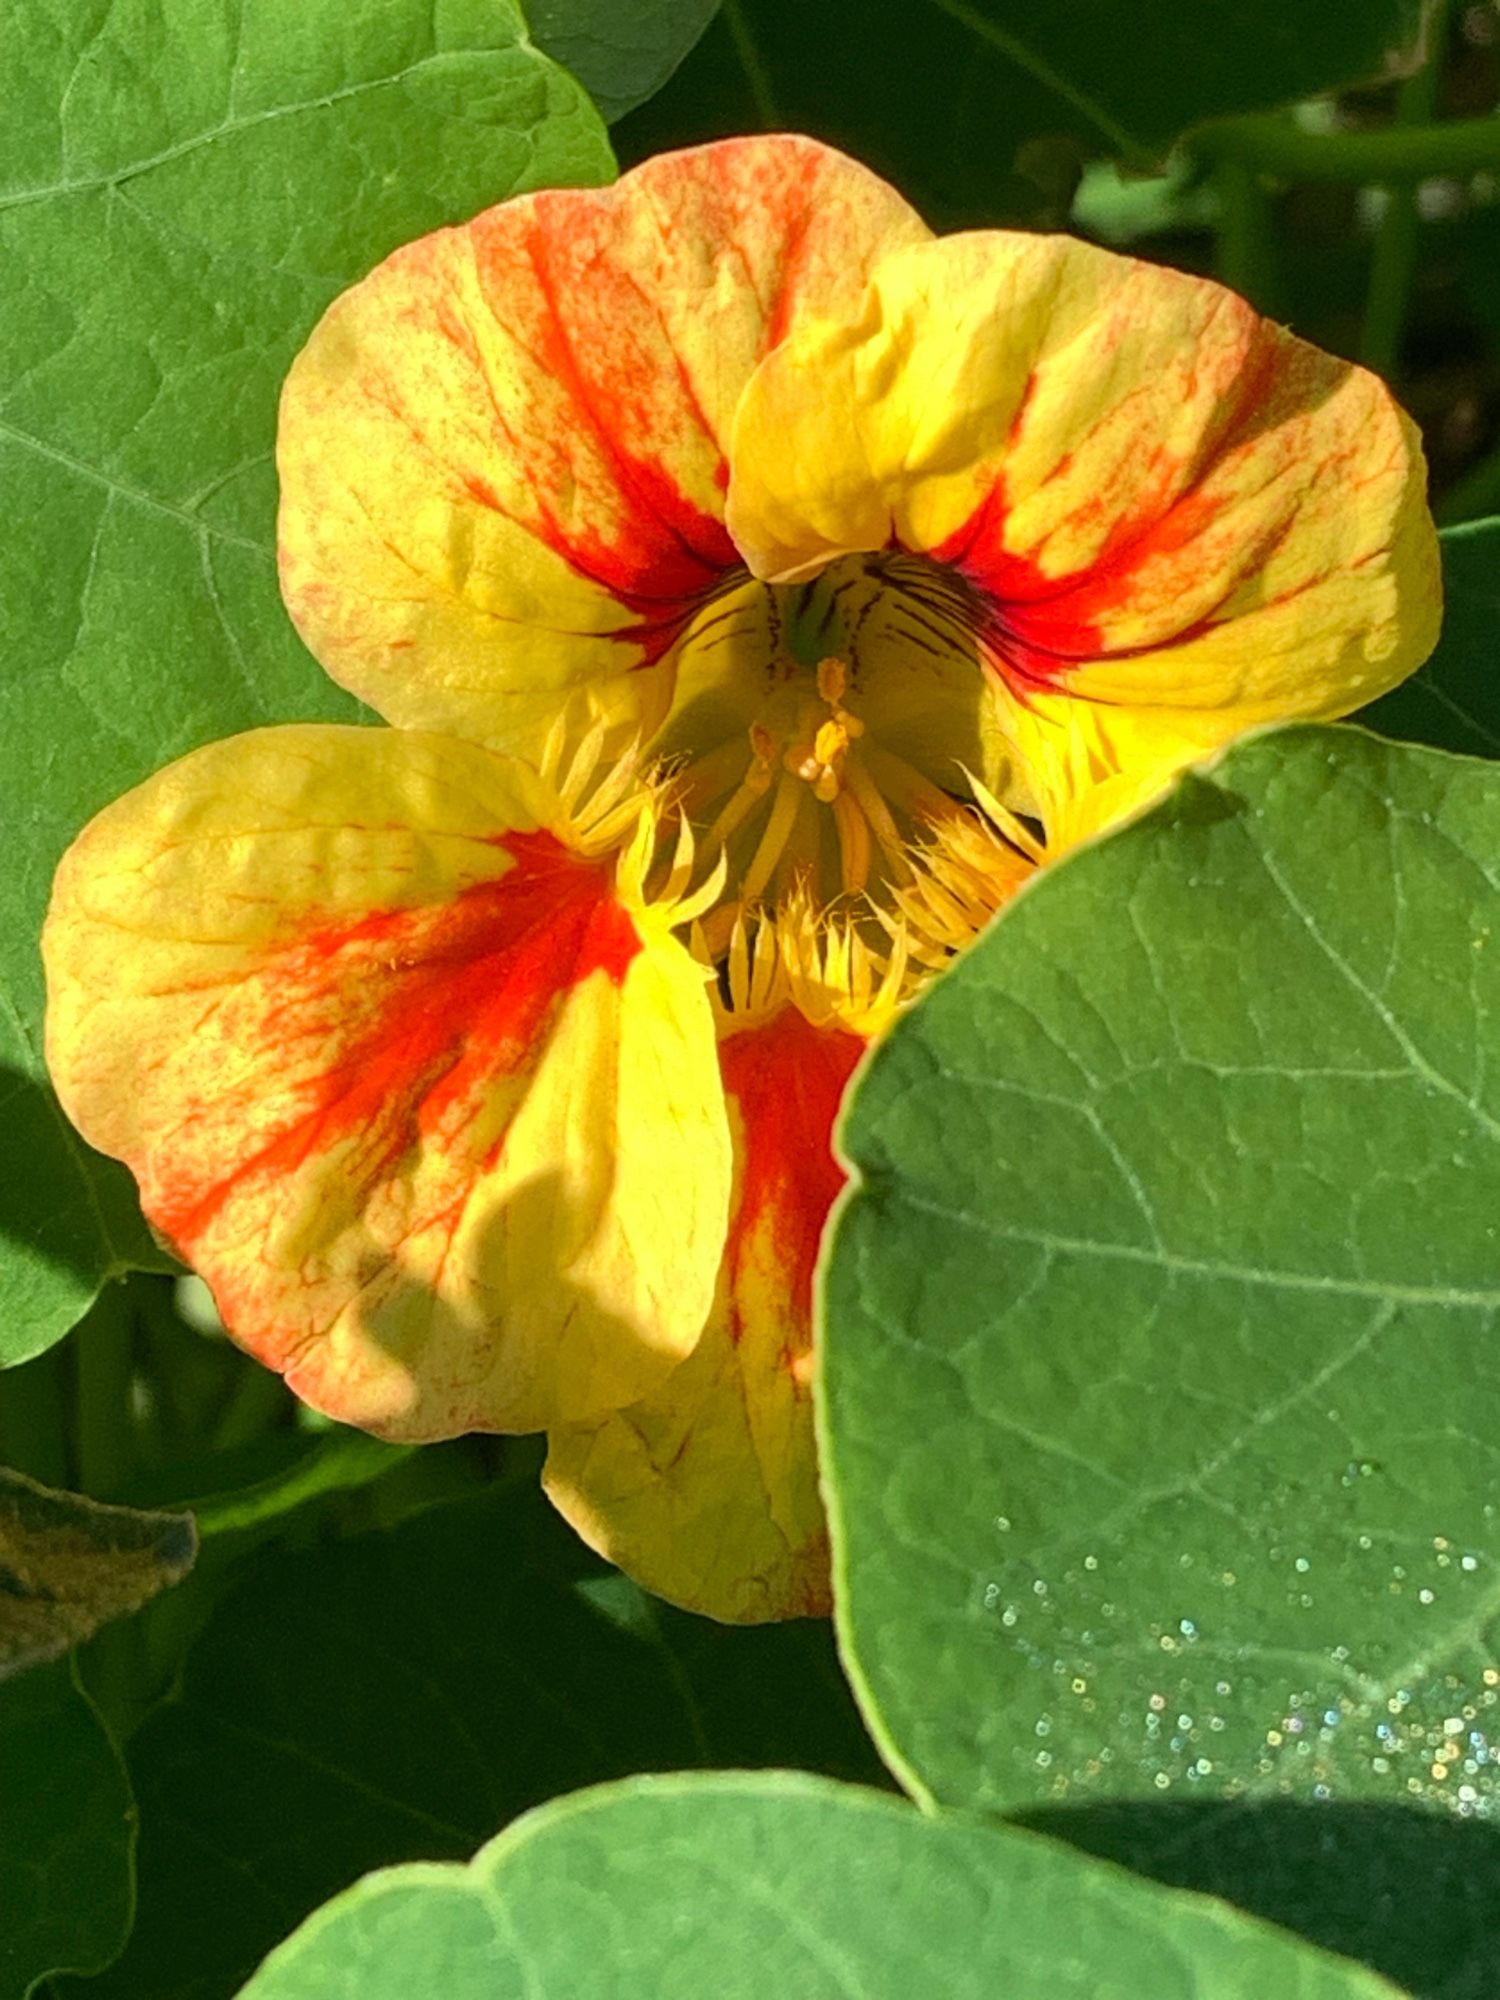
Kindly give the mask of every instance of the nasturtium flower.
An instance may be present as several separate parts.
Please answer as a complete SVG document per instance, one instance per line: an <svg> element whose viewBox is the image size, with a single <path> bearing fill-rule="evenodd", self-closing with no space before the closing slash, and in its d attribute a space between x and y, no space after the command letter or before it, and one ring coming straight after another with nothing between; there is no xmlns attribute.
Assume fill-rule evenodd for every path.
<svg viewBox="0 0 1500 2000"><path fill-rule="evenodd" d="M100 814L62 863L47 932L50 1062L64 1103L88 1139L133 1167L151 1220L211 1285L231 1333L320 1409L394 1439L545 1429L549 1493L587 1538L667 1597L737 1620L826 1609L828 1568L811 1424L813 1281L825 1218L843 1179L830 1134L861 1052L1047 857L1158 791L1176 769L1256 722L1349 713L1414 668L1436 633L1436 555L1413 428L1373 376L1313 350L1218 286L1061 238L990 232L935 239L899 197L856 163L803 138L734 140L654 160L607 189L525 195L401 249L332 306L291 371L280 414L281 570L288 609L319 661L394 728L269 728L194 752Z"/></svg>

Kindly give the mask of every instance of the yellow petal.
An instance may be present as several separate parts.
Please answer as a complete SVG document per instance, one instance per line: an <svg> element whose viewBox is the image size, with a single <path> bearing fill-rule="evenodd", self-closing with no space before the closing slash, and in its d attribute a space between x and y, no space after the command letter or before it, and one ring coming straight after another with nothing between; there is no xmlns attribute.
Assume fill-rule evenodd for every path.
<svg viewBox="0 0 1500 2000"><path fill-rule="evenodd" d="M1060 784L1070 708L1097 707L1099 747L1127 768L1159 771L1262 720L1347 714L1409 673L1432 647L1439 615L1437 557L1416 433L1376 377L1307 346L1218 286L1064 239L991 232L898 250L878 267L859 312L804 328L764 361L743 397L733 441L728 525L758 576L797 578L850 551L896 547L926 556L952 586L950 625L967 628L992 680L1001 732L1026 759L1040 756Z"/></svg>
<svg viewBox="0 0 1500 2000"><path fill-rule="evenodd" d="M210 1283L230 1332L318 1409L393 1438L426 1439L478 1429L527 1430L635 1401L692 1350L711 1304L729 1197L729 1143L703 972L651 913L621 902L606 864L570 847L571 821L554 791L517 762L450 738L372 730L291 726L257 732L192 753L107 809L82 834L60 866L46 932L49 1058L62 1102L87 1139L133 1167L148 1217Z"/></svg>
<svg viewBox="0 0 1500 2000"><path fill-rule="evenodd" d="M544 1477L550 1497L586 1540L660 1596L730 1623L825 1614L830 1607L826 1529L819 1495L812 1418L811 1284L827 1213L844 1177L830 1147L833 1120L864 1041L835 1026L815 1027L790 1006L769 1021L728 1034L720 1048L736 1153L735 1210L711 1320L695 1352L651 1398L593 1424L554 1428Z"/></svg>
<svg viewBox="0 0 1500 2000"><path fill-rule="evenodd" d="M293 619L327 670L397 724L448 729L510 749L533 751L563 689L587 687L602 715L647 734L666 711L671 646L741 563L723 525L726 437L741 390L762 355L813 312L841 312L857 297L879 251L927 234L905 203L865 169L809 139L770 137L729 141L652 160L610 188L529 194L402 248L332 306L292 369L282 401L279 443L282 584Z"/></svg>

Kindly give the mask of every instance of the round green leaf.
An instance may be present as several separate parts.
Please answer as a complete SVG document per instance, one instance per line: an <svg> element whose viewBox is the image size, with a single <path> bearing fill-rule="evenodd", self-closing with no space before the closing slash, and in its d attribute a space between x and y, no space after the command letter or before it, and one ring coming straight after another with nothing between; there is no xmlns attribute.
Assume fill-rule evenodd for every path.
<svg viewBox="0 0 1500 2000"><path fill-rule="evenodd" d="M6 8L7 117L0 124L0 256L6 305L0 320L0 479L9 501L0 620L6 720L0 830L8 860L0 887L0 1058L8 1117L19 1113L27 1166L0 1199L0 1364L42 1351L74 1323L106 1274L159 1265L123 1172L105 1166L67 1130L40 1072L41 975L34 946L57 856L89 815L168 758L210 738L273 720L353 718L357 711L310 660L283 613L275 581L273 449L277 395L288 363L331 298L402 241L531 186L607 180L613 164L600 122L580 88L531 46L512 0L180 0L61 1Z"/></svg>
<svg viewBox="0 0 1500 2000"><path fill-rule="evenodd" d="M76 1683L66 1661L0 1683L0 1991L0 2000L24 2000L39 1980L56 1971L96 1972L118 1955L129 1933L133 1908L134 1811L129 1785L115 1745L94 1707Z"/></svg>
<svg viewBox="0 0 1500 2000"><path fill-rule="evenodd" d="M462 1868L412 1867L376 1874L323 1910L276 1952L242 1991L242 2000L397 2000L426 1990L465 2000L748 2000L781 1991L803 2000L904 2000L919 1994L958 2000L1363 2000L1396 2000L1386 1982L1215 1904L1146 1883L1039 1838L952 1816L930 1818L880 1795L787 1773L646 1779L573 1796L530 1815Z"/></svg>
<svg viewBox="0 0 1500 2000"><path fill-rule="evenodd" d="M1483 1813L1500 1797L1491 1747L1500 1717L1500 1544L1493 1443L1500 1426L1500 775L1490 765L1384 744L1357 731L1301 728L1249 741L1133 826L1042 875L876 1052L843 1135L860 1180L838 1223L825 1289L824 1432L845 1656L891 1761L920 1795L989 1809L1105 1801L1372 1801Z"/></svg>

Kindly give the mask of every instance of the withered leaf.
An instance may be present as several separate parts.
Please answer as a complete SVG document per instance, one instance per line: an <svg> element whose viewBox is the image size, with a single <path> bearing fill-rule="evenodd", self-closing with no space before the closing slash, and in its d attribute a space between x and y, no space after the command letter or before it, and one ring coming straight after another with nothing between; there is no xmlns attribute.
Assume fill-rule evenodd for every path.
<svg viewBox="0 0 1500 2000"><path fill-rule="evenodd" d="M15 1471L0 1467L0 1679L61 1654L111 1620L129 1614L184 1575L196 1557L197 1537L192 1515L140 1510L97 1502L82 1495L48 1488Z"/></svg>

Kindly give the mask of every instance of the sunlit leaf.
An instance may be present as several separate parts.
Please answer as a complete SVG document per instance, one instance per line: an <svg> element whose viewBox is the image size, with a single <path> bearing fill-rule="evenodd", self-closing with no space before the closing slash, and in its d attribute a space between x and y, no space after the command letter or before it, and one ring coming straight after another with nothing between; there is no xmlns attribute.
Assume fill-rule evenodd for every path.
<svg viewBox="0 0 1500 2000"><path fill-rule="evenodd" d="M685 2000L755 2000L780 1991L806 2000L908 2000L915 1994L953 2000L1319 2000L1395 2000L1395 1990L1369 1974L1216 1905L1151 1885L1035 1837L951 1815L932 1818L877 1794L784 1772L640 1780L562 1800L532 1815L463 1867L395 1869L368 1879L318 1915L277 1952L243 1991L243 2000L399 2000L429 1988L457 2000Z"/></svg>
<svg viewBox="0 0 1500 2000"><path fill-rule="evenodd" d="M1172 1844L1149 1805L1234 1800L1248 1894L1255 1811L1292 1804L1485 1814L1500 1798L1491 1748L1500 1714L1500 1538L1492 1445L1500 1417L1500 774L1487 764L1391 746L1352 729L1291 729L1245 744L1138 824L1040 877L876 1053L843 1135L863 1183L839 1222L825 1291L825 1431L845 1657L893 1763L921 1795L987 1809L1132 1807L1143 1847ZM1429 1931L1419 1956L1431 1969L1462 1944ZM1322 1821L1325 1860L1352 1828L1346 1811ZM1327 1896L1307 1869L1290 1920ZM1493 1841L1459 1848L1496 1878ZM1132 1853L1128 1814L1100 1844ZM1233 1866L1220 1860L1213 1886L1234 1895ZM1382 1949L1365 1909L1364 1949ZM1345 1927L1354 1889L1335 1890Z"/></svg>

